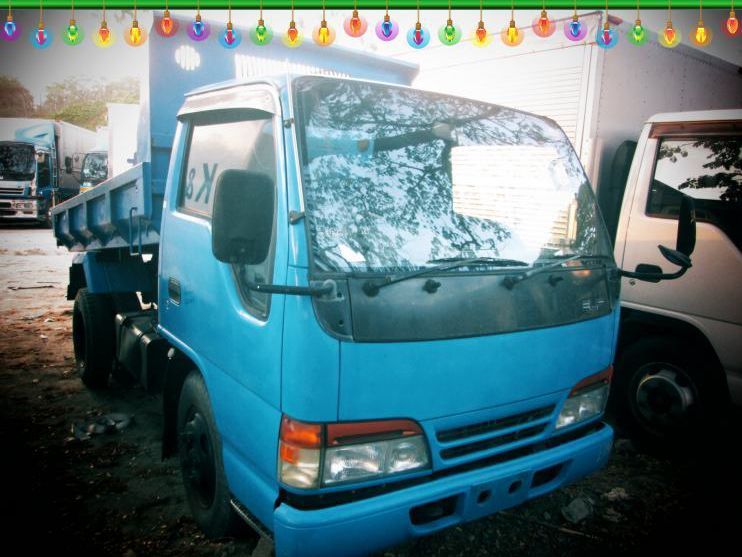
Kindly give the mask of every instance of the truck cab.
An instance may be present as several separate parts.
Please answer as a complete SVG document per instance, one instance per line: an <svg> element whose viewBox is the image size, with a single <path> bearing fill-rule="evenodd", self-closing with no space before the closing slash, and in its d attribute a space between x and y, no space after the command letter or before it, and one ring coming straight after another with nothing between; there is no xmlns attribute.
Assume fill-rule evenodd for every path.
<svg viewBox="0 0 742 557"><path fill-rule="evenodd" d="M21 141L2 141L0 145L0 214L5 221L46 221L47 212L52 196L55 176L53 172L56 156L53 147L46 144Z"/></svg>
<svg viewBox="0 0 742 557"><path fill-rule="evenodd" d="M277 555L365 554L521 503L575 481L601 467L609 457L613 430L601 420L608 394L619 316L619 276L593 192L567 136L552 120L495 105L370 81L290 74L281 77L221 83L189 93L178 113L167 176L161 189L147 162L53 209L57 241L81 253L72 268L68 296L74 299L73 338L78 369L89 387L103 388L113 367L164 393L164 454L179 454L189 506L198 524L209 536L225 536L238 516L274 538ZM136 293L155 304L141 311L135 297L127 312L120 307L121 296Z"/></svg>
<svg viewBox="0 0 742 557"><path fill-rule="evenodd" d="M742 403L742 295L739 290L742 274L742 110L717 110L658 114L650 118L642 129L628 173L618 223L614 254L621 268L632 270L647 264L659 272L668 272L668 263L660 258L655 247L675 234L682 199L686 196L694 198L698 231L693 265L680 279L661 284L624 278L622 285L621 331L616 366L616 378L612 397L628 428L649 441L682 441L689 431L702 432L705 425L720 417L729 403Z"/></svg>

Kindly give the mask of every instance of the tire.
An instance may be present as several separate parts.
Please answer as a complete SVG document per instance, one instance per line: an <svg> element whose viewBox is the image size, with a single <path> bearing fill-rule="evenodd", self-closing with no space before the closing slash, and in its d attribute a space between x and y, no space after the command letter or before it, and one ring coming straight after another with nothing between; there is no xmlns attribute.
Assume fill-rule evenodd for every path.
<svg viewBox="0 0 742 557"><path fill-rule="evenodd" d="M631 436L648 446L660 448L682 448L681 442L699 440L705 425L717 418L720 398L711 380L713 369L701 352L676 337L658 336L639 340L624 349L617 360L613 394L617 418Z"/></svg>
<svg viewBox="0 0 742 557"><path fill-rule="evenodd" d="M110 299L107 295L91 294L84 288L77 291L73 309L73 345L77 370L84 384L91 389L97 390L105 388L113 365L115 345L115 330L114 315Z"/></svg>
<svg viewBox="0 0 742 557"><path fill-rule="evenodd" d="M210 538L215 539L227 537L237 533L240 525L239 518L231 507L229 490L224 472L221 448L221 439L215 423L205 384L199 373L192 371L185 380L180 394L177 413L177 428L178 448L182 477L188 503L194 519L204 533Z"/></svg>

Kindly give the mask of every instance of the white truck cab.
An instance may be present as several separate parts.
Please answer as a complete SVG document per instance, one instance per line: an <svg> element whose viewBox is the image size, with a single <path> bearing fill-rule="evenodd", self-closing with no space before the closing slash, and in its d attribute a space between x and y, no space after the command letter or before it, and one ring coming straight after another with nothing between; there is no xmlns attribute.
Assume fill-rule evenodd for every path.
<svg viewBox="0 0 742 557"><path fill-rule="evenodd" d="M705 418L714 415L729 402L742 403L742 196L742 110L715 110L709 111L657 114L644 124L628 174L616 234L614 255L619 267L629 271L653 271L639 265L649 263L666 273L675 270L657 250L658 244L669 244L677 233L680 204L684 195L693 198L697 223L696 241L692 267L679 279L658 284L626 277L622 279L622 312L614 397L619 412L638 433L657 439L676 436L702 424Z"/></svg>

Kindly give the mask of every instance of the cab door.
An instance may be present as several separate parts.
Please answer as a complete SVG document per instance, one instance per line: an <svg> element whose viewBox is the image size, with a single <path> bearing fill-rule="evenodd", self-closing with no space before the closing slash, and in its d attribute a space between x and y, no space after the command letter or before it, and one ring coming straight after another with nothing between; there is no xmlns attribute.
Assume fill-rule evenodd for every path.
<svg viewBox="0 0 742 557"><path fill-rule="evenodd" d="M710 122L693 124L654 124L648 137L626 231L622 268L632 271L641 263L657 264L667 274L678 269L662 257L657 248L658 244L675 247L680 203L683 193L695 199L697 222L697 241L692 257L693 267L680 279L655 283L624 279L622 289L624 302L736 324L742 323L742 296L738 287L742 280L742 196L739 191L742 178L742 160L739 155L742 142L742 122Z"/></svg>
<svg viewBox="0 0 742 557"><path fill-rule="evenodd" d="M285 282L287 259L287 224L280 108L276 95L268 86L256 88L245 86L189 98L181 111L175 150L168 179L160 252L159 296L161 327L170 340L195 362L204 377L222 440L225 468L231 489L238 496L244 488L244 475L239 472L246 462L252 462L269 478L275 478L276 435L270 433L280 422L281 349L284 296L250 292L241 282L240 275L254 282ZM229 169L246 170L267 175L275 184L274 227L270 252L265 262L242 269L217 261L211 250L211 218L215 189L222 173ZM249 504L249 495L240 500Z"/></svg>

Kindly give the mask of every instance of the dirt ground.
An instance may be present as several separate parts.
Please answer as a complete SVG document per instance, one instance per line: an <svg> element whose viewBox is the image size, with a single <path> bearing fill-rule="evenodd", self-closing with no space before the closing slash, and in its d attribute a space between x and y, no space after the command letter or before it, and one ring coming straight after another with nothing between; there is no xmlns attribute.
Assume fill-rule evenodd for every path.
<svg viewBox="0 0 742 557"><path fill-rule="evenodd" d="M246 537L235 540L209 541L201 534L188 514L176 460L160 460L161 406L158 398L114 384L106 393L93 393L83 388L74 370L71 337L71 303L65 300L67 269L72 255L54 245L51 231L8 227L0 230L0 422L1 470L8 489L2 531L5 547L21 547L28 555L47 548L81 555L150 556L189 555L272 555L271 541ZM523 506L392 549L384 557L519 555L548 556L566 555L581 556L687 552L696 546L713 555L724 544L739 546L736 529L741 525L740 430L738 419L700 444L689 445L682 455L659 457L637 449L629 440L618 438L609 465L598 474ZM103 433L81 441L79 428L111 412L133 418L121 432ZM587 508L587 516L576 524L566 519L562 510L570 504Z"/></svg>

